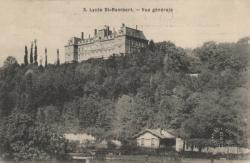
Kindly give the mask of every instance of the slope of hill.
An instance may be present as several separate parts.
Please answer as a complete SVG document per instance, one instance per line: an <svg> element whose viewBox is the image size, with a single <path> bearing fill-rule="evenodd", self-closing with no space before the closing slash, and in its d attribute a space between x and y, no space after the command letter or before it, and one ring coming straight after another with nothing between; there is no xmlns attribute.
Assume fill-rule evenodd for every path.
<svg viewBox="0 0 250 163"><path fill-rule="evenodd" d="M90 133L98 138L104 138L108 139L115 138L126 142L132 135L145 128L171 128L176 130L181 137L203 146L210 140L214 131L219 129L224 133L223 140L219 137L212 138L219 144L229 145L233 144L241 146L246 145L245 128L248 121L246 113L249 108L245 98L245 94L239 94L237 90L243 90L246 83L245 73L248 62L249 50L249 44L243 39L235 43L222 43L208 42L193 50L191 57L187 55L185 50L169 42L165 42L163 47L159 48L152 43L138 54L134 54L118 56L114 55L107 59L91 59L78 63L55 65L49 65L45 68L34 65L26 66L11 62L6 62L0 73L0 87L1 143L1 153L28 153L31 148L39 153L32 157L41 156L41 153L56 154L48 150L46 146L42 149L38 148L44 135L48 138L55 133L58 135L55 144L62 141L61 135L66 132L85 132ZM30 128L36 128L38 133L42 138L33 143L35 134L31 132ZM55 145L58 151L63 148L59 145ZM38 130L42 124L46 130ZM20 147L25 144L29 144L24 148ZM192 73L198 73L193 77Z"/></svg>

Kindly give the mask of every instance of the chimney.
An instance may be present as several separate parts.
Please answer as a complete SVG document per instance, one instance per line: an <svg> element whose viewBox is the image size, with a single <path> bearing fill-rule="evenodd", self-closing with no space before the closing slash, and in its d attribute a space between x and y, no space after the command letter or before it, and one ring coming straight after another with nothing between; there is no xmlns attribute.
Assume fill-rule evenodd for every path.
<svg viewBox="0 0 250 163"><path fill-rule="evenodd" d="M89 37L90 39L90 35L89 33Z"/></svg>
<svg viewBox="0 0 250 163"><path fill-rule="evenodd" d="M94 36L98 35L97 34L97 29L94 29Z"/></svg>
<svg viewBox="0 0 250 163"><path fill-rule="evenodd" d="M136 31L137 29L137 24L136 26Z"/></svg>
<svg viewBox="0 0 250 163"><path fill-rule="evenodd" d="M82 32L81 34L81 38L83 41L84 37L84 32Z"/></svg>
<svg viewBox="0 0 250 163"><path fill-rule="evenodd" d="M125 25L126 24L122 23L122 27L125 27Z"/></svg>

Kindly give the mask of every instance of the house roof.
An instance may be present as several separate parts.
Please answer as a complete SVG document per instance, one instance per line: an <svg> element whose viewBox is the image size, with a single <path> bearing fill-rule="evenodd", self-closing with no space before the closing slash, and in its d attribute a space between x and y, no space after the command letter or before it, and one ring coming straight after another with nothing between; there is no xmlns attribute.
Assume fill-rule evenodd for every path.
<svg viewBox="0 0 250 163"><path fill-rule="evenodd" d="M155 136L161 139L169 139L178 137L176 132L175 131L170 129L166 130L158 129L146 129L133 136L135 138L136 138L143 134L148 132L149 133L150 133Z"/></svg>
<svg viewBox="0 0 250 163"><path fill-rule="evenodd" d="M76 133L78 134L72 133L66 133L64 134L63 134L65 139L69 140L70 141L80 141L78 142L83 143L87 141L95 141L96 139L94 136L86 134L87 133Z"/></svg>
<svg viewBox="0 0 250 163"><path fill-rule="evenodd" d="M147 40L143 32L139 30L128 27L125 28L126 32L126 35L132 37L137 38L143 40Z"/></svg>

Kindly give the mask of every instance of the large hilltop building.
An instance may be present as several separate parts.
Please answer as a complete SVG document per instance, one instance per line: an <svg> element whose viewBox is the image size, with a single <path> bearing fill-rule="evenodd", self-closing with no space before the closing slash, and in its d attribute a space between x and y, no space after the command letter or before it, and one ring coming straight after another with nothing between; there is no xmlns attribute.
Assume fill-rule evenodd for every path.
<svg viewBox="0 0 250 163"><path fill-rule="evenodd" d="M95 29L93 37L84 38L84 33L82 32L81 38L73 37L69 40L65 46L65 62L79 61L86 60L90 58L102 58L100 57L107 58L114 54L127 54L137 52L148 44L148 41L145 36L143 32L140 30L128 27L123 24L118 31L111 31L109 27L105 25L104 28L99 30Z"/></svg>

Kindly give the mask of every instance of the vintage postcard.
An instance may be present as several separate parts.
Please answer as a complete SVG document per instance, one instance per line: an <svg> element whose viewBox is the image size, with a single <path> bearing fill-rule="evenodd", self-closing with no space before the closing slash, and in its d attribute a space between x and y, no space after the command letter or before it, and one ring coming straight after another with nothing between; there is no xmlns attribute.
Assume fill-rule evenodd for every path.
<svg viewBox="0 0 250 163"><path fill-rule="evenodd" d="M245 163L250 162L250 111L249 90L250 84L249 67L250 45L250 0L100 0L0 0L0 45L1 49L0 60L0 163L22 162L27 163L84 163L228 163L234 162Z"/></svg>

